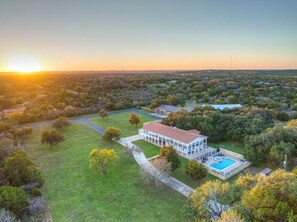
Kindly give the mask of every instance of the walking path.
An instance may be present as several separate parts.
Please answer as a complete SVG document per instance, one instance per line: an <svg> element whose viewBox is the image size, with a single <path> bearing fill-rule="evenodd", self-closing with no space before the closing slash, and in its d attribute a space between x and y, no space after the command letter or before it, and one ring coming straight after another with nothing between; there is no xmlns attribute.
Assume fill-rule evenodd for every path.
<svg viewBox="0 0 297 222"><path fill-rule="evenodd" d="M118 141L121 145L126 146L127 146L134 151L133 155L136 161L142 169L149 173L150 175L155 177L159 180L165 184L178 192L184 196L187 197L195 190L180 181L168 175L164 174L162 174L156 170L156 169L146 157L140 148L131 143L136 140L139 140L140 136L138 135L135 136L127 137L122 139Z"/></svg>

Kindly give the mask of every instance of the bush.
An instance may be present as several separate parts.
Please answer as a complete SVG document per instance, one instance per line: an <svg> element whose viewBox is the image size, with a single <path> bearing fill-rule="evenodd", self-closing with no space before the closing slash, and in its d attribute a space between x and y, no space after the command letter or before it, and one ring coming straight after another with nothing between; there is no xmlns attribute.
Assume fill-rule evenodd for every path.
<svg viewBox="0 0 297 222"><path fill-rule="evenodd" d="M188 164L187 164L185 173L191 177L192 179L197 180L204 178L207 174L207 169L200 163L194 160L192 160L188 161Z"/></svg>
<svg viewBox="0 0 297 222"><path fill-rule="evenodd" d="M28 205L28 194L22 189L18 187L4 186L0 186L0 208L4 208L4 209L8 210L13 213L19 217L23 214L25 210Z"/></svg>
<svg viewBox="0 0 297 222"><path fill-rule="evenodd" d="M8 180L10 185L15 186L20 186L25 185L31 183L38 183L40 187L44 182L40 172L37 168L34 163L31 162L28 158L25 152L21 150L17 150L6 158L4 162L4 166L2 171L3 177L7 179Z"/></svg>
<svg viewBox="0 0 297 222"><path fill-rule="evenodd" d="M32 196L37 197L37 196L41 196L42 194L40 190L41 189L35 188L32 190Z"/></svg>

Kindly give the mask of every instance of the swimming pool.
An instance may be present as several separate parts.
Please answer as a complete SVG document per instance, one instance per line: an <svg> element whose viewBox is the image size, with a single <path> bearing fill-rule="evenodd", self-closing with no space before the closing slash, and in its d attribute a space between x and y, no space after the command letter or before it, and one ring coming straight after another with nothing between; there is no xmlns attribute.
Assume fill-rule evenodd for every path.
<svg viewBox="0 0 297 222"><path fill-rule="evenodd" d="M234 164L237 161L235 161L231 159L225 158L221 158L221 161L219 162L210 164L210 166L218 170L222 170Z"/></svg>

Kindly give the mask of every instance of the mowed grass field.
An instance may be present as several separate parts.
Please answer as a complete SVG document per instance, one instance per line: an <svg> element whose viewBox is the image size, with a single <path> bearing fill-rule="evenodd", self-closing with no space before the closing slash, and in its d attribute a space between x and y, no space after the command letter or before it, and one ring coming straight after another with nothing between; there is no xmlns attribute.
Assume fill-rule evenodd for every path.
<svg viewBox="0 0 297 222"><path fill-rule="evenodd" d="M73 123L70 127L64 130L65 141L50 150L48 146L40 145L40 138L41 132L50 127L34 127L32 136L25 147L26 152L40 167L45 180L45 184L43 190L43 195L46 197L54 222L75 221L83 222L103 221L184 221L180 212L185 202L185 198L167 187L160 190L144 185L139 173L139 168L133 157L125 156L123 147L115 143L112 144L102 141L102 136L88 127L78 123ZM111 148L115 149L120 159L108 167L108 173L105 175L90 170L88 164L88 155L92 148Z"/></svg>
<svg viewBox="0 0 297 222"><path fill-rule="evenodd" d="M140 122L137 126L129 124L129 120L130 112L125 112L123 113L110 114L107 118L104 119L98 115L98 117L92 118L89 119L90 122L104 128L104 129L108 127L115 127L120 128L122 132L122 136L120 137L126 137L138 134L138 129L142 127L144 122L149 122L154 120L156 120L152 118L147 116L142 115L138 115L140 118Z"/></svg>

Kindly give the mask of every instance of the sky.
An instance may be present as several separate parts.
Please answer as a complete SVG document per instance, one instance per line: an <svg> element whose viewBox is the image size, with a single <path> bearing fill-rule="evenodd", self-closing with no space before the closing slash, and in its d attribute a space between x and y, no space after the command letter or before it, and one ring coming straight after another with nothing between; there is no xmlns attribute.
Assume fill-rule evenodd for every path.
<svg viewBox="0 0 297 222"><path fill-rule="evenodd" d="M216 69L297 69L297 0L291 0L123 0L0 0L0 71L12 71L10 65L13 59L21 55L29 56L40 64L40 69L47 71L120 70Z"/></svg>

